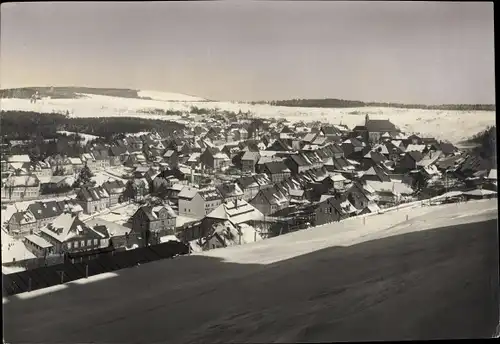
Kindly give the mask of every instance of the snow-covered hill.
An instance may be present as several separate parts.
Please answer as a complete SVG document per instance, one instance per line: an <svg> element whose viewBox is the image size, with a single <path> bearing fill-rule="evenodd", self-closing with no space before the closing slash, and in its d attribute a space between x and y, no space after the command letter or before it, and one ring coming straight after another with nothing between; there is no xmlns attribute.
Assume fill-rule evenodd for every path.
<svg viewBox="0 0 500 344"><path fill-rule="evenodd" d="M183 102L188 101L194 102L203 101L207 100L202 98L182 94L165 92L153 91L142 90L138 92L138 96L142 98L150 98L154 100L165 101L181 101Z"/></svg>
<svg viewBox="0 0 500 344"><path fill-rule="evenodd" d="M352 128L357 125L363 124L365 114L369 114L371 119L388 119L407 133L419 133L424 136L433 137L457 143L483 130L488 126L495 125L495 111L449 111L414 109L364 107L360 108L305 108L283 107L268 105L254 105L245 103L210 101L195 97L180 94L150 91L138 91L138 97L147 97L152 99L130 98L89 94L79 94L84 97L73 99L55 99L45 98L32 104L29 99L11 98L0 99L0 110L14 110L67 113L74 117L102 117L127 116L167 120L179 120L180 116L170 115L150 114L144 112L157 109L166 110L188 111L194 106L198 108L226 110L236 112L240 111L245 112L249 111L257 117L266 118L285 118L293 122L300 121L324 121L336 124L342 123Z"/></svg>
<svg viewBox="0 0 500 344"><path fill-rule="evenodd" d="M366 224L360 219L353 219L240 246L212 250L205 253L159 261L29 292L3 299L5 319L4 336L8 342L28 342L35 337L41 342L130 342L132 337L148 343L281 342L376 341L491 337L498 320L498 247L496 240L497 205L495 200L480 201L400 210L367 218Z"/></svg>

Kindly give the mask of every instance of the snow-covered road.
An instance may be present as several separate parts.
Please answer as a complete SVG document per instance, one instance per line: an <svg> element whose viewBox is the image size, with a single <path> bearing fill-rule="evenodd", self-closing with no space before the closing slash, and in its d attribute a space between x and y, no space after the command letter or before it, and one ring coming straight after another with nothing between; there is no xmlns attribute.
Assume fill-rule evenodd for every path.
<svg viewBox="0 0 500 344"><path fill-rule="evenodd" d="M160 261L117 272L97 281L84 284L69 283L55 292L39 291L10 297L4 304L4 335L7 342L118 342L122 343L281 342L429 339L492 337L498 322L498 241L496 200L483 201L402 210L366 218L365 226L362 219L354 219L237 247L232 247L171 260Z"/></svg>

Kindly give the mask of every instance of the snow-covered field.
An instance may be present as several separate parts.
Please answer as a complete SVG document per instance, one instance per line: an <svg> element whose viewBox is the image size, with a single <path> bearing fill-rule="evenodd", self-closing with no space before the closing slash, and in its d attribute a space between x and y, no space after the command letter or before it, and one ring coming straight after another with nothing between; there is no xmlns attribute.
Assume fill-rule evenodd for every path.
<svg viewBox="0 0 500 344"><path fill-rule="evenodd" d="M151 96L152 100L91 95L77 99L44 99L33 104L27 99L8 98L0 100L0 110L22 110L27 111L68 113L74 117L106 117L127 116L166 120L180 120L180 116L166 116L140 113L140 110L153 109L188 111L193 106L200 108L247 112L248 111L261 118L285 118L293 122L302 121L325 121L336 124L342 123L352 128L357 125L363 125L365 114L369 114L371 119L389 119L402 130L409 133L419 133L424 136L430 136L457 143L483 130L488 126L495 124L495 111L445 111L431 110L365 107L361 108L343 108L339 109L279 107L268 105L252 105L247 103L225 102L210 102L187 96L162 92L140 91L141 96Z"/></svg>
<svg viewBox="0 0 500 344"><path fill-rule="evenodd" d="M86 142L94 140L100 137L98 136L93 135L89 134L79 133L78 134L81 138L83 138L84 143L88 143ZM69 135L77 134L76 132L62 131L58 131L58 133Z"/></svg>
<svg viewBox="0 0 500 344"><path fill-rule="evenodd" d="M34 337L43 342L128 342L132 341L189 343L210 342L305 342L466 338L492 336L498 321L498 247L494 222L497 217L497 200L481 201L402 210L365 218L366 225L361 218L327 225L259 242L146 264L117 272L115 276L81 286L72 283L29 293L34 296L28 299L21 295L4 299L5 325L5 340L13 342L25 342Z"/></svg>
<svg viewBox="0 0 500 344"><path fill-rule="evenodd" d="M165 101L175 101L179 102L186 101L196 102L201 101L206 101L205 99L198 97L191 96L177 93L162 92L158 91L152 91L142 90L137 93L140 98L145 97L150 98L154 100Z"/></svg>

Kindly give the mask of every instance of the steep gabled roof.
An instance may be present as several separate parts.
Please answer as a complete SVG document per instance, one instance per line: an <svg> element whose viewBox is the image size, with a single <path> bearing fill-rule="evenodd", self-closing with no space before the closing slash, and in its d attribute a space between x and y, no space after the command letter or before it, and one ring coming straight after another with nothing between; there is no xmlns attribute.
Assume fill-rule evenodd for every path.
<svg viewBox="0 0 500 344"><path fill-rule="evenodd" d="M63 211L55 201L49 201L47 202L37 202L29 205L28 210L34 215L37 220L56 217L56 216L60 215Z"/></svg>
<svg viewBox="0 0 500 344"><path fill-rule="evenodd" d="M365 126L369 132L381 132L379 133L392 132L399 131L395 125L391 122L388 120L376 120L368 119L367 123L365 123Z"/></svg>
<svg viewBox="0 0 500 344"><path fill-rule="evenodd" d="M290 171L286 165L283 161L277 161L273 162L269 162L264 164L264 169L268 171L270 174L289 173Z"/></svg>

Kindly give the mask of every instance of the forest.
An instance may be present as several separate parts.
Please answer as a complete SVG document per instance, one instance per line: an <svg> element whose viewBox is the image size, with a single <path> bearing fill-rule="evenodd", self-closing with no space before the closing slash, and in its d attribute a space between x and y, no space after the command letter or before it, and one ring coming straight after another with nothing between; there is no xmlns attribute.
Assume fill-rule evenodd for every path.
<svg viewBox="0 0 500 344"><path fill-rule="evenodd" d="M325 99L299 99L283 100L263 102L254 102L251 104L266 104L275 106L294 107L304 107L327 108L345 108L368 107L389 107L394 108L417 109L459 111L495 111L495 104L452 104L434 105L412 104L407 104L387 102L368 102L348 100L327 98Z"/></svg>
<svg viewBox="0 0 500 344"><path fill-rule="evenodd" d="M170 121L147 119L131 117L105 117L71 118L62 114L29 112L19 111L0 111L0 125L3 141L18 140L28 140L39 136L45 139L57 138L61 136L57 131L66 131L89 134L102 137L106 139L120 133L135 133L145 131L155 131L161 134L170 135L175 131L183 129L184 125L176 122Z"/></svg>
<svg viewBox="0 0 500 344"><path fill-rule="evenodd" d="M89 146L82 146L81 139L78 135L69 135L58 133L58 131L66 131L89 134L102 137L96 141L103 143L108 143L125 133L134 133L146 131L154 131L166 137L173 135L175 131L184 129L184 125L176 122L128 117L90 118L72 118L61 114L15 111L0 111L0 130L2 134L2 143L6 144L12 141L29 141L26 145L15 146L10 148L10 154L29 154L34 161L42 160L49 156L60 154L70 156L77 156L88 151Z"/></svg>
<svg viewBox="0 0 500 344"><path fill-rule="evenodd" d="M472 136L467 142L472 143L479 145L473 149L473 153L478 155L492 162L493 166L496 166L497 162L496 158L497 158L496 128L497 126L490 126L483 131L482 131Z"/></svg>

